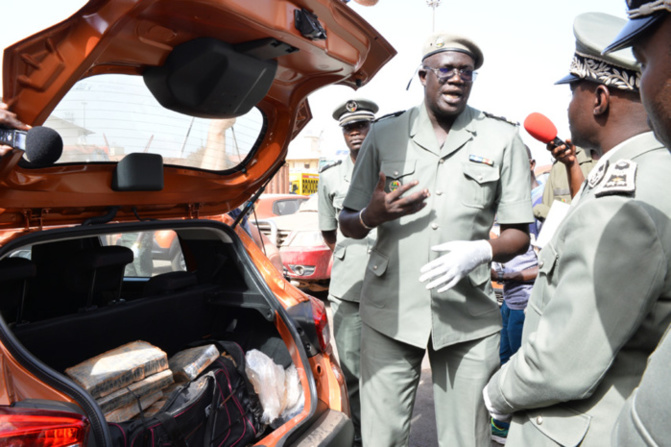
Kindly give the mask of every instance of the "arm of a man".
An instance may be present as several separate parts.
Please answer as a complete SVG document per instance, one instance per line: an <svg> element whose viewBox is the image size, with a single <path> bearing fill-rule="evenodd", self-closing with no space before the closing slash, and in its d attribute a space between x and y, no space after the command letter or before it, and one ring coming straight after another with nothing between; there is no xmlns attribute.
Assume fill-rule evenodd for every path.
<svg viewBox="0 0 671 447"><path fill-rule="evenodd" d="M528 224L500 224L500 237L488 240L492 247L492 260L498 262L505 262L509 261L515 257L524 253L529 249L530 239L528 228Z"/></svg>
<svg viewBox="0 0 671 447"><path fill-rule="evenodd" d="M612 197L599 199L575 211L563 227L565 232L560 239L565 245L558 250L552 245L547 245L541 253L542 268L527 308L527 319L522 347L491 379L484 391L489 410L494 414L505 415L521 410L548 406L589 397L604 377L618 352L637 330L661 293L668 263L658 237L658 230L648 213L636 202ZM625 274L633 269L637 270L635 274Z"/></svg>
<svg viewBox="0 0 671 447"><path fill-rule="evenodd" d="M567 139L565 145L555 146L548 145L553 157L566 166L566 171L571 198L575 197L585 179L576 154L576 146L571 143L571 140Z"/></svg>

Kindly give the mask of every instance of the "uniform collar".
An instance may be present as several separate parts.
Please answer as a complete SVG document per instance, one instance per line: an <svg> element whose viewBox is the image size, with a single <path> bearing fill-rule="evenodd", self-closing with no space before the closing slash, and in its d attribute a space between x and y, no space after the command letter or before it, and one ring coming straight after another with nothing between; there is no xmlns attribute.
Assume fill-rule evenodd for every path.
<svg viewBox="0 0 671 447"><path fill-rule="evenodd" d="M601 176L607 170L610 163L622 160L630 160L650 151L657 150L664 147L655 137L653 132L649 131L636 135L625 140L620 143L601 156L598 161L592 168L585 181L578 197L582 196L586 193L585 189L588 191L593 191L597 185L589 186L590 181L598 183L596 179Z"/></svg>
<svg viewBox="0 0 671 447"><path fill-rule="evenodd" d="M438 142L426 108L426 104L424 103L417 107L418 111L417 116L411 127L410 136L414 142L423 148L441 157L447 156L460 148L476 134L473 124L476 110L467 105L464 111L458 115L449 132L446 140L442 148L438 146Z"/></svg>
<svg viewBox="0 0 671 447"><path fill-rule="evenodd" d="M593 169L599 168L610 160L630 159L649 151L657 149L663 146L655 137L653 132L649 131L631 137L623 141L601 156Z"/></svg>

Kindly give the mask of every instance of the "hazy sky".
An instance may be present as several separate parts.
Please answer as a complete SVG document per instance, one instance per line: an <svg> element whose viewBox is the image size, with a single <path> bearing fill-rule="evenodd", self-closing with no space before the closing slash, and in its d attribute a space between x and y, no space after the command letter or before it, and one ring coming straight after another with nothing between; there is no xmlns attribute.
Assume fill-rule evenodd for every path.
<svg viewBox="0 0 671 447"><path fill-rule="evenodd" d="M478 108L521 123L530 112L541 112L551 118L558 127L560 137L569 137L565 111L571 96L568 85L555 86L554 82L566 74L574 51L573 20L580 13L598 11L625 18L625 0L568 0L558 1L536 0L441 0L435 11L435 29L466 34L476 41L484 52L484 63L474 84L469 103ZM398 53L369 84L356 91L346 87L335 86L322 89L309 98L314 117L303 134L321 135L325 156L345 147L342 134L331 116L332 110L346 97L366 97L380 104L380 115L406 109L421 102L423 92L416 76L408 92L405 88L420 62L421 48L433 25L433 10L425 0L379 0L375 6L365 7L352 0L347 4L362 16L394 46ZM22 0L3 2L3 14L5 18L0 35L0 47L4 48L19 39L68 17L85 2L81 0ZM521 128L521 135L541 164L551 159L541 143L535 141Z"/></svg>
<svg viewBox="0 0 671 447"><path fill-rule="evenodd" d="M530 112L541 112L551 118L559 130L559 137L569 137L566 110L571 96L568 85L554 85L554 82L566 75L575 49L575 40L572 29L574 17L585 12L604 12L626 19L626 0L568 0L558 1L536 0L441 0L435 11L435 31L445 30L467 35L477 42L484 54L484 63L473 86L469 104L477 108L522 123ZM426 38L432 31L433 13L426 0L379 0L375 6L365 7L352 0L348 4L363 17L392 44L398 53L377 75L370 83L357 91L344 87L335 86L326 88L312 95L310 101L314 117L304 132L322 134L322 147L332 150L344 147L342 135L331 115L333 109L348 96L370 98L380 105L382 114L403 110L422 102L423 91L416 75L408 92L405 88L420 62L422 47ZM521 127L520 134L541 164L551 160L543 144L533 139Z"/></svg>

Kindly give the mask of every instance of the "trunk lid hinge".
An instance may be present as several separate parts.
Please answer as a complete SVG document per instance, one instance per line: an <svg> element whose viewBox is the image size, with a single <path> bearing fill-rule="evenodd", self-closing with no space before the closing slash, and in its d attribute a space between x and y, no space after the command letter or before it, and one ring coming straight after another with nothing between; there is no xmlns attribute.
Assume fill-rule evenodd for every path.
<svg viewBox="0 0 671 447"><path fill-rule="evenodd" d="M189 203L188 206L188 213L189 219L199 219L199 212L200 204L198 203Z"/></svg>
<svg viewBox="0 0 671 447"><path fill-rule="evenodd" d="M31 227L37 227L39 231L43 230L44 224L44 220L46 216L51 210L47 208L43 208L36 210L35 215L32 209L27 209L23 211L23 215L25 224L25 230L30 230Z"/></svg>

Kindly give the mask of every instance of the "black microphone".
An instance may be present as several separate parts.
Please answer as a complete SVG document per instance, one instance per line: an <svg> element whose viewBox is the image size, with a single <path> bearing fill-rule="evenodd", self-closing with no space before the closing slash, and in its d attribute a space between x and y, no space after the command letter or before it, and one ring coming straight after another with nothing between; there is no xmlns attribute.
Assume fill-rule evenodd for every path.
<svg viewBox="0 0 671 447"><path fill-rule="evenodd" d="M45 167L51 165L57 161L62 154L63 148L63 142L61 137L55 130L48 127L36 126L27 131L0 127L0 144L4 144L24 151L24 158L28 163L28 167Z"/></svg>

